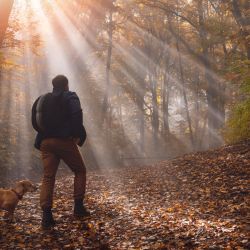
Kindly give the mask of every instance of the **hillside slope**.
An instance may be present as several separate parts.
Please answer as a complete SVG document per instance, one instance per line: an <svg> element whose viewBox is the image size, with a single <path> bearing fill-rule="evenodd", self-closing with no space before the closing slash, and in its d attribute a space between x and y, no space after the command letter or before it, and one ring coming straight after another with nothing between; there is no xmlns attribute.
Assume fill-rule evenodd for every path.
<svg viewBox="0 0 250 250"><path fill-rule="evenodd" d="M88 174L88 184L87 205L93 213L91 217L81 221L72 218L72 177L66 177L56 182L54 213L58 223L52 231L41 231L40 226L39 194L26 195L20 203L16 212L16 222L10 225L1 220L0 239L0 249L123 249L239 249L250 249L250 244L248 235L247 216L249 212L250 144L250 140L231 146L226 146L216 150L187 155L170 161L161 162L153 166L133 167L114 171L92 172Z"/></svg>

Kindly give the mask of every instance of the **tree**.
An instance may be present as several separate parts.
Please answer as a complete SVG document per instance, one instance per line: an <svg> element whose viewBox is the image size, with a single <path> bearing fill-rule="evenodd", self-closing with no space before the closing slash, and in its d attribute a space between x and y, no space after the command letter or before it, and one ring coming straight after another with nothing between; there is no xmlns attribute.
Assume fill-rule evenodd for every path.
<svg viewBox="0 0 250 250"><path fill-rule="evenodd" d="M3 41L6 30L8 26L8 22L9 18L12 8L14 0L2 0L0 3L0 48L2 45Z"/></svg>
<svg viewBox="0 0 250 250"><path fill-rule="evenodd" d="M250 60L250 32L249 25L250 27L249 9L250 5L248 1L244 1L232 0L231 3L230 2L232 12L237 24L238 24L240 32L240 36L242 39L245 46L248 60Z"/></svg>

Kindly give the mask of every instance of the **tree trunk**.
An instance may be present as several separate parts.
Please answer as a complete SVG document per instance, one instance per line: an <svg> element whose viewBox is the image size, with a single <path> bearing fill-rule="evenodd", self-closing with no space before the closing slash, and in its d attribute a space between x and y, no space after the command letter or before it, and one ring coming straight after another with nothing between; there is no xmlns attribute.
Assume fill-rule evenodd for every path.
<svg viewBox="0 0 250 250"><path fill-rule="evenodd" d="M110 86L111 84L110 77L111 63L112 59L113 39L113 11L111 8L108 14L108 50L107 54L106 73L106 86L104 98L103 103L103 113L102 111L103 119L101 120L105 121L106 119L107 128L106 130L108 134L110 129L109 127L111 123L111 111L109 110L110 108L110 95Z"/></svg>
<svg viewBox="0 0 250 250"><path fill-rule="evenodd" d="M199 74L197 71L195 74L195 92L195 118L194 133L195 149L197 150L199 149L198 144L200 128L199 126L200 114L199 96L200 85L199 82Z"/></svg>
<svg viewBox="0 0 250 250"><path fill-rule="evenodd" d="M167 70L165 69L164 79L163 82L162 97L163 109L162 107L163 113L163 136L167 139L169 139L170 134L169 119L169 108L170 90L169 78L167 75Z"/></svg>
<svg viewBox="0 0 250 250"><path fill-rule="evenodd" d="M224 106L220 105L220 100L224 99L224 94L220 88L220 84L217 80L213 75L213 69L211 63L209 59L209 53L208 48L207 33L205 25L203 6L203 0L199 0L197 3L198 10L199 28L199 34L201 42L202 52L202 59L205 71L205 80L207 84L206 95L207 95L208 111L208 143L209 147L216 147L221 144L219 138L218 132L220 128L224 125L223 118L223 114Z"/></svg>
<svg viewBox="0 0 250 250"><path fill-rule="evenodd" d="M186 93L184 75L182 61L180 49L179 43L179 39L177 38L176 39L176 45L178 61L179 65L180 81L181 85L181 89L183 96L185 108L186 113L186 117L188 125L190 138L191 145L194 150L194 141L193 132L190 115L188 105L187 97ZM178 16L177 18L177 22L178 28L177 26L178 32L178 37L180 36L179 18ZM179 2L177 2L178 6L177 6L179 10ZM178 9L177 11L179 11Z"/></svg>
<svg viewBox="0 0 250 250"><path fill-rule="evenodd" d="M138 107L139 111L139 132L140 140L139 138L140 144L140 149L143 154L145 151L145 126L144 109L144 96L142 96L139 94L137 98Z"/></svg>
<svg viewBox="0 0 250 250"><path fill-rule="evenodd" d="M181 55L179 47L179 43L177 39L177 48L179 64L180 78L181 85L181 89L183 96L185 106L186 116L188 124L190 139L191 144L194 149L194 144L193 131L191 121L190 115L188 107L188 103L187 98L185 86L184 75L182 63Z"/></svg>
<svg viewBox="0 0 250 250"><path fill-rule="evenodd" d="M157 92L157 85L156 78L155 76L156 72L151 72L150 75L151 92L152 94L152 105L153 109L152 110L152 124L153 134L154 142L156 145L158 141L159 125L159 114L158 109Z"/></svg>
<svg viewBox="0 0 250 250"><path fill-rule="evenodd" d="M4 38L5 33L8 26L8 22L11 11L13 4L14 1L12 0L3 0L1 1L0 2L0 47L2 47L2 45Z"/></svg>

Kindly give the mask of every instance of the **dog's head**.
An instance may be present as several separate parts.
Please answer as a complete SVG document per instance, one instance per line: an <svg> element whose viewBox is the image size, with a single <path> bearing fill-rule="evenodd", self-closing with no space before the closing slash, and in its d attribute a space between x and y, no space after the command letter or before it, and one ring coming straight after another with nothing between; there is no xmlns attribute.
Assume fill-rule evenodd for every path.
<svg viewBox="0 0 250 250"><path fill-rule="evenodd" d="M17 182L16 186L18 189L22 189L23 191L23 193L29 192L33 192L37 190L37 186L30 181L28 180L23 180L18 182Z"/></svg>

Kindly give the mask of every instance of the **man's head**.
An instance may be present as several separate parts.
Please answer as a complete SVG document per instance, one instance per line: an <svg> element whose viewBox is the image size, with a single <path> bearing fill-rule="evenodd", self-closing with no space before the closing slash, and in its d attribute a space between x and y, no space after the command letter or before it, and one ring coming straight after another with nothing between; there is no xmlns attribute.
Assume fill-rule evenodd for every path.
<svg viewBox="0 0 250 250"><path fill-rule="evenodd" d="M63 90L67 90L65 91L69 90L68 84L68 80L67 77L66 77L63 75L58 75L52 80L52 84L54 88L54 89Z"/></svg>

